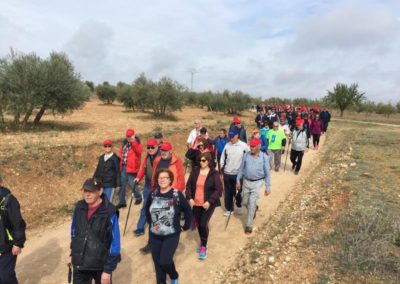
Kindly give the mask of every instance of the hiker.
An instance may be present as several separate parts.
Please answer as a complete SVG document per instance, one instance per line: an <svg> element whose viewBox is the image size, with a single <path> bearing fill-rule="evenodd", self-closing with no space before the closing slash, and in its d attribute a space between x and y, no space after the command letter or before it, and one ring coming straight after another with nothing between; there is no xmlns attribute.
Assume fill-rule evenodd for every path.
<svg viewBox="0 0 400 284"><path fill-rule="evenodd" d="M220 160L222 152L227 142L229 141L227 136L226 129L222 128L221 128L218 135L214 140L213 143L215 147L215 154L217 162L218 168L219 173L221 173Z"/></svg>
<svg viewBox="0 0 400 284"><path fill-rule="evenodd" d="M256 138L259 139L260 143L260 150L265 153L268 149L268 142L267 138L263 135L261 135L260 130L257 128L256 127L253 131L253 133L252 138Z"/></svg>
<svg viewBox="0 0 400 284"><path fill-rule="evenodd" d="M265 113L263 108L260 108L258 111L258 113L255 119L256 124L258 128L262 128L264 124L264 122L266 119Z"/></svg>
<svg viewBox="0 0 400 284"><path fill-rule="evenodd" d="M96 284L100 284L111 283L112 277L112 273L121 259L120 252L120 235L117 209L107 198L103 193L103 186L100 179L95 178L89 178L84 183L82 188L83 192L83 199L77 203L73 214L71 228L71 253L68 261L68 265L72 264L73 270L73 284L90 284L94 279Z"/></svg>
<svg viewBox="0 0 400 284"><path fill-rule="evenodd" d="M267 120L269 124L269 128L272 129L273 127L273 123L278 121L278 118L275 112L273 112L273 108L270 106L269 105L267 109L266 120Z"/></svg>
<svg viewBox="0 0 400 284"><path fill-rule="evenodd" d="M101 180L103 185L103 191L106 196L111 203L113 198L115 188L120 186L120 180L121 176L120 169L120 160L118 156L112 151L113 142L108 139L103 141L104 150L104 154L102 154L99 158L98 164L95 171L93 177L97 178Z"/></svg>
<svg viewBox="0 0 400 284"><path fill-rule="evenodd" d="M156 189L157 181L155 177L158 170L164 169L168 169L173 173L174 177L172 181L172 187L182 192L185 190L185 181L184 170L182 161L176 154L172 152L172 145L168 142L164 142L160 147L160 155L156 157L153 163L153 167L151 185L151 190L153 191ZM148 242L145 246L139 249L140 253L146 254L150 253L150 243Z"/></svg>
<svg viewBox="0 0 400 284"><path fill-rule="evenodd" d="M196 119L194 122L194 127L195 127L189 134L187 141L187 148L192 148L194 146L194 142L197 136L200 135L201 121L202 120Z"/></svg>
<svg viewBox="0 0 400 284"><path fill-rule="evenodd" d="M146 218L149 224L150 231L149 235L151 251L156 273L156 283L166 283L167 273L171 284L178 284L179 275L174 264L173 258L178 245L181 231L186 231L191 227L192 217L191 209L189 204L181 192L173 187L174 175L172 171L166 168L162 168L156 172L155 176L156 184L155 190L150 194L146 204ZM181 211L184 215L184 226L180 225Z"/></svg>
<svg viewBox="0 0 400 284"><path fill-rule="evenodd" d="M128 184L131 188L135 199L135 205L139 205L142 201L142 197L134 185L134 180L136 177L140 167L141 155L143 150L142 145L139 138L135 136L135 131L132 129L128 129L126 132L126 139L124 139L123 143L120 150L120 155L121 159L120 163L121 177L121 185L119 193L119 204L117 205L117 209L126 207L126 200L125 196L126 192L126 187Z"/></svg>
<svg viewBox="0 0 400 284"><path fill-rule="evenodd" d="M241 121L238 117L234 117L232 123L230 127L230 130L234 130L238 133L239 137L240 138L238 139L247 144L247 136L245 128Z"/></svg>
<svg viewBox="0 0 400 284"><path fill-rule="evenodd" d="M0 284L16 284L18 283L15 271L17 257L21 252L26 240L25 232L26 224L22 217L20 210L20 205L18 201L8 188L3 187L3 179L0 174Z"/></svg>
<svg viewBox="0 0 400 284"><path fill-rule="evenodd" d="M269 195L271 193L270 172L269 159L267 155L260 151L261 144L259 139L253 138L250 142L250 152L247 152L242 160L240 168L237 176L236 187L238 189L242 186L242 205L247 208L247 217L245 227L245 234L251 234L253 229L253 220L256 215L256 211L258 208L257 204L262 186L265 184L265 195ZM243 177L243 185L241 186L241 181Z"/></svg>
<svg viewBox="0 0 400 284"><path fill-rule="evenodd" d="M214 151L209 149L208 145L208 140L202 137L200 137L197 141L195 145L195 149L189 148L186 153L185 156L187 158L192 162L192 168L194 167L198 167L200 166L200 162L199 158L202 153L209 153L213 156L213 161L215 160ZM209 165L214 168L215 168L215 163L213 162Z"/></svg>
<svg viewBox="0 0 400 284"><path fill-rule="evenodd" d="M153 166L155 158L160 155L157 139L153 138L148 139L146 144L147 146L147 153L144 158L140 169L136 178L135 177L135 182L138 183L145 177L145 182L143 190L143 199L144 201L137 224L136 229L133 231L134 235L139 236L144 234L144 229L146 222L145 205L149 195L151 192L151 182L153 170Z"/></svg>
<svg viewBox="0 0 400 284"><path fill-rule="evenodd" d="M193 143L193 145L192 149L197 149L198 140L201 138L207 140L207 148L209 151L210 152L214 151L214 147L212 141L209 137L207 131L208 130L204 127L203 126L200 130L200 134L196 137Z"/></svg>
<svg viewBox="0 0 400 284"><path fill-rule="evenodd" d="M285 113L282 113L280 116L280 118L279 123L280 121L279 128L282 129L284 132L286 137L288 138L290 135L290 127L289 127L287 118Z"/></svg>
<svg viewBox="0 0 400 284"><path fill-rule="evenodd" d="M306 132L301 121L299 121L296 127L291 136L291 142L292 142L291 146L290 159L292 163L292 169L296 175L298 174L301 168L303 156L304 156L304 151L309 148L309 140Z"/></svg>
<svg viewBox="0 0 400 284"><path fill-rule="evenodd" d="M229 133L230 142L227 143L223 151L221 156L220 163L223 174L225 196L224 197L224 201L225 209L224 216L230 216L234 210L234 206L233 201L235 197L236 200L237 214L242 214L241 201L241 195L236 193L236 182L237 176L244 154L250 150L247 144L240 140L239 139L239 135L233 128Z"/></svg>
<svg viewBox="0 0 400 284"><path fill-rule="evenodd" d="M310 127L310 134L312 135L313 147L314 150L318 150L319 148L319 143L321 134L323 134L323 132L324 126L322 121L320 118L319 113L315 114L315 118L316 119L312 120Z"/></svg>
<svg viewBox="0 0 400 284"><path fill-rule="evenodd" d="M164 138L162 133L160 132L156 133L155 132L154 139L156 139L158 147L159 146L163 143L163 138Z"/></svg>
<svg viewBox="0 0 400 284"><path fill-rule="evenodd" d="M274 168L276 172L278 172L281 164L281 156L284 152L285 147L286 143L286 137L283 130L279 128L279 122L275 121L273 124L273 129L271 129L268 133L268 154L270 161L270 167L272 170L273 164L272 164L274 161Z"/></svg>
<svg viewBox="0 0 400 284"><path fill-rule="evenodd" d="M216 207L221 206L220 199L222 195L222 183L219 174L212 165L214 164L214 159L210 153L205 152L200 155L200 167L194 167L186 184L186 197L192 209L193 216L200 238L200 243L197 249L199 259L203 260L207 258L207 245L209 233L209 229L208 225Z"/></svg>
<svg viewBox="0 0 400 284"><path fill-rule="evenodd" d="M266 138L268 137L268 133L270 129L269 126L269 122L267 121L265 121L263 126L260 130L260 133ZM268 143L268 140L267 141Z"/></svg>
<svg viewBox="0 0 400 284"><path fill-rule="evenodd" d="M322 112L321 112L320 116L322 120L324 125L323 132L326 132L328 128L328 125L330 121L331 117L331 115L328 109L327 108L323 108Z"/></svg>

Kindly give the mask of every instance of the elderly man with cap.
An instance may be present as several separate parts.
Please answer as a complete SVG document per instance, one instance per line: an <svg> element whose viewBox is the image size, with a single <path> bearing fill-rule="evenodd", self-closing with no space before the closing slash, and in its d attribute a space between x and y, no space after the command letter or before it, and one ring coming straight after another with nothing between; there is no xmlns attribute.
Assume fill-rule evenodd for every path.
<svg viewBox="0 0 400 284"><path fill-rule="evenodd" d="M120 180L121 176L120 169L120 160L118 156L114 153L112 149L113 143L110 139L103 140L104 152L99 158L98 164L95 171L93 177L97 178L101 180L103 184L103 190L109 201L112 202L113 197L115 188L120 186Z"/></svg>
<svg viewBox="0 0 400 284"><path fill-rule="evenodd" d="M71 253L69 258L68 265L73 265L73 284L91 284L93 279L97 283L106 284L111 283L111 276L121 258L120 255L120 234L116 207L110 203L103 193L103 186L100 179L95 178L89 178L84 183L82 188L83 192L83 199L77 203L73 214L71 228Z"/></svg>
<svg viewBox="0 0 400 284"><path fill-rule="evenodd" d="M126 200L125 196L126 192L126 186L129 185L132 189L135 200L135 205L141 204L142 197L134 185L134 181L140 168L141 156L143 149L139 138L135 136L135 131L132 129L128 129L126 132L126 139L124 139L123 143L120 150L120 155L121 159L120 163L121 177L121 185L119 195L119 203L116 208L121 208L126 207Z"/></svg>
<svg viewBox="0 0 400 284"><path fill-rule="evenodd" d="M292 169L293 169L296 176L299 172L302 164L302 160L304 155L304 151L309 148L309 140L306 132L304 128L303 127L303 122L304 121L300 120L296 122L296 128L291 135L292 143L290 155L290 159L292 163Z"/></svg>
<svg viewBox="0 0 400 284"><path fill-rule="evenodd" d="M269 195L271 192L270 173L269 160L268 156L264 153L260 151L261 144L259 138L253 138L250 142L250 152L247 152L242 160L235 185L238 190L241 186L241 181L243 178L242 191L242 205L246 207L248 211L245 228L245 233L248 234L252 233L253 221L256 215L257 206L257 202L259 198L261 188L265 183L265 195Z"/></svg>
<svg viewBox="0 0 400 284"><path fill-rule="evenodd" d="M138 220L136 229L133 231L134 235L139 236L144 234L144 228L146 223L146 219L145 206L148 197L151 192L151 184L153 169L153 165L156 158L160 153L158 143L155 138L151 138L147 140L147 153L144 158L141 167L137 176L134 182L140 182L145 176L145 183L143 191L143 198L144 200L139 219Z"/></svg>
<svg viewBox="0 0 400 284"><path fill-rule="evenodd" d="M26 240L25 233L26 225L21 215L19 201L11 194L10 190L3 186L3 180L0 174L0 284L18 284L15 271L17 257L21 252Z"/></svg>
<svg viewBox="0 0 400 284"><path fill-rule="evenodd" d="M268 137L267 135L268 143L268 154L270 161L270 166L272 169L272 161L274 161L274 168L276 172L278 172L281 164L281 156L283 152L284 154L284 150L286 143L286 138L285 134L283 130L279 128L279 122L275 121L273 124L273 129L268 132Z"/></svg>
<svg viewBox="0 0 400 284"><path fill-rule="evenodd" d="M235 117L234 116L232 123L230 127L230 130L235 130L238 134L239 140L247 144L247 136L245 128L243 124L240 119L241 118Z"/></svg>
<svg viewBox="0 0 400 284"><path fill-rule="evenodd" d="M236 204L238 208L236 213L241 214L241 195L236 193L236 185L237 175L239 171L240 166L245 153L249 151L248 145L239 139L239 135L233 128L229 133L230 142L226 144L221 156L220 163L223 174L225 195L225 210L224 216L230 216L233 212L234 206L233 201L236 197Z"/></svg>

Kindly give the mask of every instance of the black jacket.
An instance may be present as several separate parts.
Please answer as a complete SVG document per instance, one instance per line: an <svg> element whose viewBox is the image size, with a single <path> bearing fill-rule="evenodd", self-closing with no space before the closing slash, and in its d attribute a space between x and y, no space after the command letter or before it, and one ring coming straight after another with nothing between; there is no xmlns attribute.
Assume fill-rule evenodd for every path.
<svg viewBox="0 0 400 284"><path fill-rule="evenodd" d="M206 178L204 189L204 200L209 202L212 205L217 206L221 206L220 199L222 195L222 184L219 173L214 169L210 168L210 170ZM200 167L195 167L192 171L187 182L186 187L186 192L185 192L187 200L194 199L196 194L196 189L197 181L200 171Z"/></svg>
<svg viewBox="0 0 400 284"><path fill-rule="evenodd" d="M21 215L20 210L20 206L18 201L13 195L9 195L8 199L7 204L4 204L5 198L10 192L6 187L0 187L0 253L5 253L11 251L13 245L23 248L26 240L25 232L26 224Z"/></svg>
<svg viewBox="0 0 400 284"><path fill-rule="evenodd" d="M103 202L93 215L90 220L87 219L88 207L87 203L83 200L79 201L76 206L73 217L71 229L71 249L72 263L75 268L79 270L102 271L109 273L113 271L120 260L119 235L119 228L117 232L113 231L113 224L112 219L117 213L115 206L103 195L102 200ZM117 239L118 243L114 248L112 243ZM118 219L115 217L116 226L118 226Z"/></svg>
<svg viewBox="0 0 400 284"><path fill-rule="evenodd" d="M104 158L104 154L99 157L99 159L97 167L93 176L98 179L102 180L102 182L104 187L110 187L114 188L120 186L120 160L118 156L114 153L105 163Z"/></svg>

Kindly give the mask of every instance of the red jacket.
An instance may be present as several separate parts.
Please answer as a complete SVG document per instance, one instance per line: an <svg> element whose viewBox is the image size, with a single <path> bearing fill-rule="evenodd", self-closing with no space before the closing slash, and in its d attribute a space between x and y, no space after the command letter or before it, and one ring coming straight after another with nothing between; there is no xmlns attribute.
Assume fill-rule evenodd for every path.
<svg viewBox="0 0 400 284"><path fill-rule="evenodd" d="M137 173L139 170L140 166L141 156L143 149L143 148L139 140L136 137L135 141L131 142L131 147L129 151L128 152L127 159L126 172L129 173ZM123 163L123 148L128 142L126 139L120 150L120 168L122 171Z"/></svg>
<svg viewBox="0 0 400 284"><path fill-rule="evenodd" d="M174 180L172 186L174 188L182 192L185 190L185 182L184 169L183 165L182 160L173 153L172 152L172 156L170 164L168 168L168 169L172 171L174 175ZM155 188L155 175L157 168L158 164L161 160L161 156L157 156L154 161L153 164L153 169L151 185L152 190L156 189Z"/></svg>

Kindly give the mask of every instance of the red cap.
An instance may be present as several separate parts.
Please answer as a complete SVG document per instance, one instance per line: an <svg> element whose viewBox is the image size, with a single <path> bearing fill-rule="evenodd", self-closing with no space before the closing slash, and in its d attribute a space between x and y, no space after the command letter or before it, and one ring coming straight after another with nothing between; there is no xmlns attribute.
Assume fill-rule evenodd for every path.
<svg viewBox="0 0 400 284"><path fill-rule="evenodd" d="M108 139L107 139L103 141L103 144L104 146L108 145L112 145L113 144L112 140Z"/></svg>
<svg viewBox="0 0 400 284"><path fill-rule="evenodd" d="M132 129L128 129L127 131L126 129L126 137L132 137L135 133L136 132Z"/></svg>
<svg viewBox="0 0 400 284"><path fill-rule="evenodd" d="M147 146L157 146L158 144L156 139L152 138L151 138L147 140Z"/></svg>
<svg viewBox="0 0 400 284"><path fill-rule="evenodd" d="M165 143L161 144L160 149L164 151L168 151L172 150L172 146L171 143L167 142L163 142Z"/></svg>
<svg viewBox="0 0 400 284"><path fill-rule="evenodd" d="M238 117L234 117L233 119L233 123L240 123L241 122L239 118Z"/></svg>
<svg viewBox="0 0 400 284"><path fill-rule="evenodd" d="M260 139L256 138L254 138L250 140L250 146L253 147L261 144L260 141Z"/></svg>
<svg viewBox="0 0 400 284"><path fill-rule="evenodd" d="M298 126L304 124L304 120L302 119L296 119L296 126Z"/></svg>

